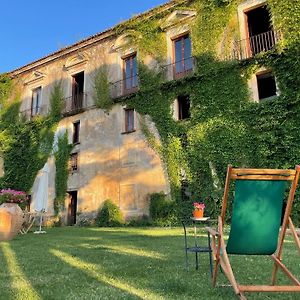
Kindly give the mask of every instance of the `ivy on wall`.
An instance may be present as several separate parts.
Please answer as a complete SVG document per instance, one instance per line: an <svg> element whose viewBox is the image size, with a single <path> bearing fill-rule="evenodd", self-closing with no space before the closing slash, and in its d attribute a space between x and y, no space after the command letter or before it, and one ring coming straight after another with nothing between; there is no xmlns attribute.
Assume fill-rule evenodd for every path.
<svg viewBox="0 0 300 300"><path fill-rule="evenodd" d="M56 196L54 202L54 209L57 216L64 208L64 203L67 190L68 170L68 164L70 156L70 152L72 148L72 145L68 144L67 132L58 138L57 145L57 149L54 154L55 160L56 169L55 184Z"/></svg>
<svg viewBox="0 0 300 300"><path fill-rule="evenodd" d="M227 164L246 167L277 168L293 168L300 160L300 147L298 139L300 134L299 105L300 93L299 38L299 10L290 14L288 8L290 1L269 0L269 6L275 25L282 29L288 21L288 27L293 34L285 34L284 42L276 49L243 62L219 61L216 50L219 46L223 52L229 51L232 41L238 38L237 5L242 1L189 1L189 8L197 10L197 17L190 29L194 55L197 61L197 69L195 74L181 80L167 82L163 82L161 73L152 71L140 62L139 67L140 91L131 97L124 98L124 103L133 107L142 115L149 115L156 125L161 137L162 145L161 155L167 167L173 197L176 201L179 215L189 215L192 208L191 202L195 200L204 201L210 214L216 217L220 209ZM280 89L280 96L272 101L257 103L251 102L247 81L252 74L261 66L272 68ZM190 119L185 121L175 121L172 116L171 107L177 96L189 94L192 105ZM300 224L300 211L299 196L297 196L293 216L295 222ZM150 140L149 144L154 145L153 138L144 128L145 136ZM182 184L187 182L188 187L182 194ZM154 20L146 26L154 25Z"/></svg>
<svg viewBox="0 0 300 300"><path fill-rule="evenodd" d="M1 82L0 87L1 95L5 95L0 117L0 145L1 155L4 161L4 175L0 180L0 184L1 188L11 188L24 191L30 193L35 178L38 172L46 162L51 153L52 149L54 133L56 129L60 117L63 98L63 92L59 83L55 84L51 93L50 100L50 112L49 116L36 116L29 120L20 113L20 102L18 94L10 79L6 78L5 82ZM9 96L16 94L16 97L10 99Z"/></svg>

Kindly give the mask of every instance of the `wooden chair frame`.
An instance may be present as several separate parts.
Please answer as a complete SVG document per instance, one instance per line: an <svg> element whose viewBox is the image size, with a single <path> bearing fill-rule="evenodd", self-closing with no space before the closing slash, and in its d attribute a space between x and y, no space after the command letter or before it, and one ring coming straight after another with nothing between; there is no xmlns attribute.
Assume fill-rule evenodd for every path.
<svg viewBox="0 0 300 300"><path fill-rule="evenodd" d="M217 275L219 267L220 266L233 288L236 295L241 299L246 299L244 292L300 292L300 282L287 268L282 262L282 252L284 239L288 225L300 254L300 242L290 216L291 211L297 185L299 180L300 166L297 165L294 170L264 169L244 169L234 168L230 165L228 165L222 204L221 214L218 218L218 227L216 231L209 227L205 228L208 230L212 237L211 247L213 252L214 266L213 270L212 283L215 288L216 285ZM226 245L224 239L223 228L228 199L229 189L231 180L244 180L242 179L253 180L287 180L292 182L288 198L282 225L278 240L277 249L271 257L274 261L274 265L270 285L241 285L236 281L230 262L226 249ZM275 285L276 282L277 272L279 268L288 276L293 283L293 285Z"/></svg>

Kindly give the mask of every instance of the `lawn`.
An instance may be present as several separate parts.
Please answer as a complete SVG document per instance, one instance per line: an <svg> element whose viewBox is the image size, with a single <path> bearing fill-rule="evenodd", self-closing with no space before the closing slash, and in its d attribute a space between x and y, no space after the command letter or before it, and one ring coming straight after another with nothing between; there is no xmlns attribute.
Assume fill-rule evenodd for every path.
<svg viewBox="0 0 300 300"><path fill-rule="evenodd" d="M183 233L181 228L168 229L160 228L91 228L65 227L48 229L46 235L35 235L31 233L20 235L8 243L4 242L0 243L0 299L115 299L235 299L234 293L230 287L219 287L215 289L211 287L208 256L201 253L200 269L195 271L194 264L194 257L190 253L189 260L191 266L189 272L185 268L185 261L183 247ZM251 256L241 258L233 257L233 267L240 282L247 283L269 283L272 264L271 259ZM291 239L285 240L284 261L296 275L300 278L300 266L299 255ZM291 293L285 294L259 294L248 294L249 299L299 299L300 295ZM222 273L220 279L221 284L228 284ZM280 272L279 280L283 283L289 283L284 278ZM207 239L203 234L203 244Z"/></svg>

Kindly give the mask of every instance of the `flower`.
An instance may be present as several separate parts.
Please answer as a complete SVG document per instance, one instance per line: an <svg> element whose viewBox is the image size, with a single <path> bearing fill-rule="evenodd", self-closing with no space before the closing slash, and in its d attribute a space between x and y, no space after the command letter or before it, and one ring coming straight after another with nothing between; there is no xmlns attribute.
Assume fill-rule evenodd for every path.
<svg viewBox="0 0 300 300"><path fill-rule="evenodd" d="M26 205L28 201L28 198L25 192L21 191L19 191L8 188L9 189L2 189L0 192L0 204L3 203L16 203L20 205Z"/></svg>
<svg viewBox="0 0 300 300"><path fill-rule="evenodd" d="M205 204L204 203L194 202L193 205L195 210L199 211L200 210L204 210L205 206Z"/></svg>

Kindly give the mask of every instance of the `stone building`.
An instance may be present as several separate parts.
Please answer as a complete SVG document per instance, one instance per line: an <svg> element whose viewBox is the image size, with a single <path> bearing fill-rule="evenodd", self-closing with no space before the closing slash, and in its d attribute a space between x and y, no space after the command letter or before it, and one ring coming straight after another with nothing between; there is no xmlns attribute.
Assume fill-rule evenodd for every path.
<svg viewBox="0 0 300 300"><path fill-rule="evenodd" d="M107 30L85 39L13 71L9 73L22 87L20 113L29 120L48 114L50 109L49 97L55 83L61 82L65 98L62 114L63 118L59 122L55 138L65 131L68 135L69 142L74 145L70 155L70 168L65 206L64 221L70 225L86 217L94 217L104 200L111 199L119 206L127 219L149 214L149 194L159 192L170 194L170 181L167 168L158 153L150 144L143 129L145 125L160 144L160 134L151 118L140 114L131 106L126 104L126 100L138 93L141 86L138 69L140 61L152 71L162 71L164 83L181 81L188 77L193 78L200 70L193 55L198 44L194 28L200 13L197 9L197 1L172 1ZM215 56L222 61L234 60L238 61L249 59L259 53L273 49L282 37L273 27L271 18L266 6L266 0L246 0L235 6L233 16L228 23L218 35L218 42L215 49ZM255 102L264 101L280 95L275 77L270 68L261 67L248 80L250 98ZM140 48L139 38L130 24L158 20L160 34L163 38L163 57L159 59ZM110 101L114 105L106 111L95 104L95 77L100 69L104 70L109 84ZM175 95L169 110L175 122L180 122L190 118L192 104L187 94ZM53 201L55 197L55 163L52 155L48 160L49 169L48 214L53 215ZM34 183L32 193L36 192L37 182ZM210 163L210 169L214 174L214 166ZM227 6L229 1L220 1Z"/></svg>

